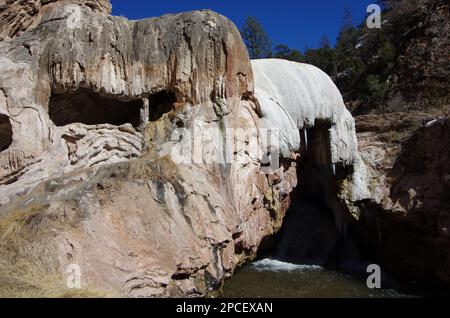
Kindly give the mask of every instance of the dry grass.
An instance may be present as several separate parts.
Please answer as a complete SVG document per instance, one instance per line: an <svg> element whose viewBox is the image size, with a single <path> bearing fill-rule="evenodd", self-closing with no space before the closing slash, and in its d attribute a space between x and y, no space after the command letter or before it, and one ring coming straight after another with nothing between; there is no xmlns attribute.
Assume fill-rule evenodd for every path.
<svg viewBox="0 0 450 318"><path fill-rule="evenodd" d="M171 180L177 178L178 169L169 156L163 156L154 161L151 157L146 157L130 161L129 166L129 171L126 172L125 176L128 180L132 181L141 180L147 181L155 178Z"/></svg>
<svg viewBox="0 0 450 318"><path fill-rule="evenodd" d="M33 207L12 213L5 217L0 219L0 298L73 298L106 297L106 293L104 293L89 289L73 290L66 288L65 281L58 269L58 263L53 254L52 233L50 229L49 219L45 214L45 207Z"/></svg>
<svg viewBox="0 0 450 318"><path fill-rule="evenodd" d="M73 290L66 287L64 282L64 278L57 272L51 272L40 263L30 260L21 259L12 263L6 262L2 260L0 263L0 298L96 298L107 297L106 293L88 289Z"/></svg>
<svg viewBox="0 0 450 318"><path fill-rule="evenodd" d="M129 173L127 176L128 179L135 180L148 180L153 174L152 168L148 161L146 160L138 159L130 162Z"/></svg>

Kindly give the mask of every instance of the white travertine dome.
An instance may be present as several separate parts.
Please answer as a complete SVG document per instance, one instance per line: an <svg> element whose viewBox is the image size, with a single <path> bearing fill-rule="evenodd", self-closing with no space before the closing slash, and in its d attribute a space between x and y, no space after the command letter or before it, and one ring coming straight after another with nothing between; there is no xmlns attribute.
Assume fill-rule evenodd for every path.
<svg viewBox="0 0 450 318"><path fill-rule="evenodd" d="M331 125L331 150L333 163L341 162L347 164L354 164L357 154L357 142L354 119L346 108L341 94L329 76L315 66L277 59L252 60L252 65L255 78L255 91L260 104L263 115L262 122L262 127L279 130L281 142L280 151L285 157L291 153L299 150L301 141L300 134L301 129L313 127L317 120L328 121Z"/></svg>

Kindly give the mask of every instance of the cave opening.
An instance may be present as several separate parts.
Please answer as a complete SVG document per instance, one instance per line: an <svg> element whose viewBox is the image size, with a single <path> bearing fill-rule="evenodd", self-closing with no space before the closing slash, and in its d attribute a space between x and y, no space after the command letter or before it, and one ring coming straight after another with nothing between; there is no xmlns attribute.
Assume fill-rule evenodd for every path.
<svg viewBox="0 0 450 318"><path fill-rule="evenodd" d="M339 182L349 176L352 171L352 167L347 167L341 164L333 164L331 149L331 123L326 121L316 121L314 126L301 131L302 146L297 164L297 172L299 184L292 194L292 202L279 233L272 237L265 240L261 247L259 257L264 258L272 258L289 263L309 265L317 265L338 270L349 271L361 271L360 262L361 258L360 247L355 233L352 220L337 197Z"/></svg>
<svg viewBox="0 0 450 318"><path fill-rule="evenodd" d="M166 114L172 111L174 107L176 101L176 97L174 93L166 90L163 90L149 96L149 121L152 122L157 121L163 117Z"/></svg>
<svg viewBox="0 0 450 318"><path fill-rule="evenodd" d="M13 141L13 135L12 126L9 117L5 115L0 115L0 152L7 150L11 145Z"/></svg>
<svg viewBox="0 0 450 318"><path fill-rule="evenodd" d="M50 99L49 106L49 111L50 119L58 126L64 126L75 123L79 123L89 125L110 124L119 126L125 124L130 124L135 128L141 125L142 120L141 116L143 105L143 99L125 100L112 97L106 97L86 89L82 89L74 92L66 93L53 93Z"/></svg>

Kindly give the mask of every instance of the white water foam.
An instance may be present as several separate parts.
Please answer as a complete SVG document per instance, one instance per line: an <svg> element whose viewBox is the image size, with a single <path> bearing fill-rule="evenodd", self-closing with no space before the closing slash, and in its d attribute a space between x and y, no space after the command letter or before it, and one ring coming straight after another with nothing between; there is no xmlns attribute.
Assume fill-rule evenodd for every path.
<svg viewBox="0 0 450 318"><path fill-rule="evenodd" d="M283 262L277 260L269 259L265 259L252 263L252 267L253 267L258 271L270 271L279 272L286 271L290 272L294 271L323 270L323 268L319 266L313 265L299 265Z"/></svg>

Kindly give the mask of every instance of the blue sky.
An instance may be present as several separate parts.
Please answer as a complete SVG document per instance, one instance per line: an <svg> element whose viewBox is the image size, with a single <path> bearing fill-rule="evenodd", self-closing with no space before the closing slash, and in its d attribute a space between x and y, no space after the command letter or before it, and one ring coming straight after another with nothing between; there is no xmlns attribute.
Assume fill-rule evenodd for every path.
<svg viewBox="0 0 450 318"><path fill-rule="evenodd" d="M376 0L256 0L153 0L149 1L139 0L111 0L114 15L122 15L130 19L138 19L157 16L168 13L175 13L200 9L211 9L228 17L240 28L247 16L252 15L258 18L275 44L286 44L291 47L303 50L307 47L313 48L318 46L321 38L326 35L332 44L334 44L343 20L344 9L347 5L352 14L354 23L358 24L365 18L367 5L371 3L376 3Z"/></svg>

